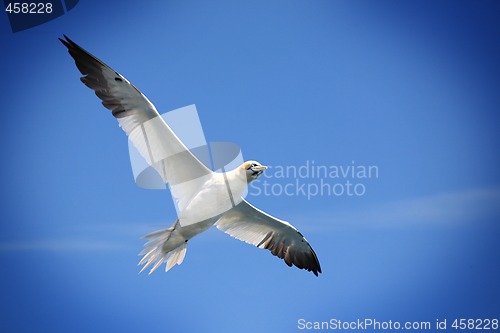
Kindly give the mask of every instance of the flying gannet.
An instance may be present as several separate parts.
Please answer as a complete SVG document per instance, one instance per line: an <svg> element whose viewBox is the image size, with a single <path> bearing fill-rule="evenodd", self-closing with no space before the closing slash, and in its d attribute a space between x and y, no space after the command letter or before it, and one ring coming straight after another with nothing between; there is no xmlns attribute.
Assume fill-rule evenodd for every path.
<svg viewBox="0 0 500 333"><path fill-rule="evenodd" d="M65 39L58 39L65 45L83 76L79 79L87 86L102 100L102 104L111 112L134 145L147 162L155 169L165 182L169 182L173 193L176 184L190 184L178 187L180 193L174 193L181 203L182 209L173 225L167 229L156 231L143 237L148 240L143 251L139 255L143 256L139 263L144 266L141 271L151 266L149 274L156 270L162 263L166 263L166 271L183 262L188 240L214 226L231 236L260 248L268 249L272 254L284 260L287 265L313 272L317 277L321 270L317 256L306 239L295 227L256 208L241 197L247 185L261 175L266 167L255 161L247 161L237 168L222 174L211 171L192 154L160 116L154 105L133 85L124 77L64 35ZM222 198L230 186L231 200ZM193 220L188 223L182 223L182 219Z"/></svg>

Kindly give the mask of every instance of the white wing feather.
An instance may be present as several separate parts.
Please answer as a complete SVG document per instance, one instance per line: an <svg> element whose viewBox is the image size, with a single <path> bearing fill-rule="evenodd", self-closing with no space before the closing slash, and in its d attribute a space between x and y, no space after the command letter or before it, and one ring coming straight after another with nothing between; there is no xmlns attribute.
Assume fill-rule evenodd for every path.
<svg viewBox="0 0 500 333"><path fill-rule="evenodd" d="M179 184L211 173L212 172L191 153L161 117L152 103L133 85L124 77L100 60L85 50L65 36L66 40L59 39L68 49L69 53L73 57L78 68L83 75L80 80L95 92L98 97L102 100L102 104L111 111L118 120L120 125L134 145L147 162L156 169L164 181L173 184Z"/></svg>
<svg viewBox="0 0 500 333"><path fill-rule="evenodd" d="M311 271L317 276L322 271L319 262L315 253L308 242L298 230L286 221L279 220L247 203L244 199L240 204L227 212L216 223L217 228L238 239L261 248L270 250L272 254L284 260L288 266L294 265L299 268Z"/></svg>

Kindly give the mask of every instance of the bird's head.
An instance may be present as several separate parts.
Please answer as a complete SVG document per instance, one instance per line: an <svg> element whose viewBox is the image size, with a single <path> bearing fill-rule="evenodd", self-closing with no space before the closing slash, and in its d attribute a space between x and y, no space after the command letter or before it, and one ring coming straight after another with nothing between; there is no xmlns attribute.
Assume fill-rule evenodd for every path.
<svg viewBox="0 0 500 333"><path fill-rule="evenodd" d="M252 181L257 179L267 168L267 166L262 166L259 162L255 161L245 161L240 167L241 169L245 171L248 184Z"/></svg>

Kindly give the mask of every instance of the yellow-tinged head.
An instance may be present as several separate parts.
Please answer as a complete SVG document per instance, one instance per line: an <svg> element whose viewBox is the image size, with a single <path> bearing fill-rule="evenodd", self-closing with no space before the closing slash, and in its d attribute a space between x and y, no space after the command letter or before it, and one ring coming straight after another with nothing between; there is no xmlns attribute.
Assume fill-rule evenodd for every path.
<svg viewBox="0 0 500 333"><path fill-rule="evenodd" d="M243 163L240 167L240 169L244 171L246 174L248 184L249 183L254 180L258 178L267 168L267 166L262 166L259 162L251 160L252 161L247 161Z"/></svg>

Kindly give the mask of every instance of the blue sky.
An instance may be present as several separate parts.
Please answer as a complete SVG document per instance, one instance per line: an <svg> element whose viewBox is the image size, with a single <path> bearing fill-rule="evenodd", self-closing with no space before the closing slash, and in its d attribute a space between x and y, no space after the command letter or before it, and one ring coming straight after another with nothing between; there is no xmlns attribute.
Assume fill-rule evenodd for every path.
<svg viewBox="0 0 500 333"><path fill-rule="evenodd" d="M152 4L123 1L81 1L73 10L53 21L13 35L5 14L0 15L2 110L2 188L0 235L0 329L9 332L138 332L296 332L298 318L310 321L370 319L401 321L495 317L500 313L499 263L500 183L499 169L500 105L500 5L494 1L379 1L168 1ZM171 224L176 214L168 192L141 189L135 184L130 166L126 137L92 92L79 81L79 72L58 39L64 33L128 78L163 112L196 103L207 141L237 142L246 159L255 159L270 166L302 166L308 161L327 166L377 165L379 178L353 180L366 186L364 196L318 195L308 199L302 195L250 195L249 200L258 207L295 225L307 237L318 255L324 273L318 276L289 267L268 253L254 248L213 229L190 242L184 263L166 273L140 274L137 265L143 235ZM296 181L290 177L268 180L284 186ZM330 185L345 179L325 179Z"/></svg>

